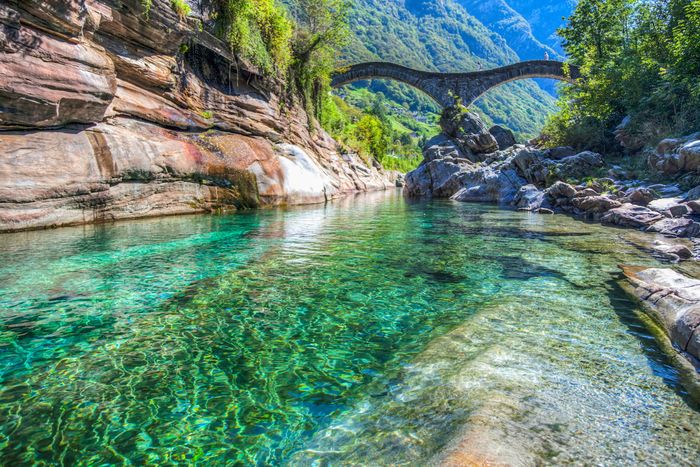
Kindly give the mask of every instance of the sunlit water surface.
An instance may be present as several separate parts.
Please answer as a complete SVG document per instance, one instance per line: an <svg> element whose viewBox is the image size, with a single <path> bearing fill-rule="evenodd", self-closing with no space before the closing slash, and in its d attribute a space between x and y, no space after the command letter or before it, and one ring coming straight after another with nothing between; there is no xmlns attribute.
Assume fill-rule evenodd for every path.
<svg viewBox="0 0 700 467"><path fill-rule="evenodd" d="M620 231L586 224L561 216L542 216L450 202L408 203L395 193L360 196L321 206L221 216L178 217L0 236L0 457L6 466L37 463L74 465L172 463L208 465L423 464L432 462L465 438L485 439L520 463L700 464L700 414L680 385L678 376L635 314L635 306L618 287L618 263L655 264L655 260L622 240Z"/></svg>

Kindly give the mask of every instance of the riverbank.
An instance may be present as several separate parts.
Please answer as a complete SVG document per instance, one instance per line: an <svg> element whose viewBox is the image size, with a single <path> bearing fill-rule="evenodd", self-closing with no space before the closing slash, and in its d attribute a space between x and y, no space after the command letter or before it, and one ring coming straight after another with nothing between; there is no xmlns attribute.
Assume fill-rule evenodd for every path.
<svg viewBox="0 0 700 467"><path fill-rule="evenodd" d="M255 67L232 55L223 43L199 27L197 19L180 17L167 0L149 0L149 14L144 16L142 1L46 2L32 0L0 5L0 162L0 232L43 228L144 217L242 209L263 206L322 202L351 193L385 189L394 185L397 174L387 172L347 151L318 126L295 97L287 95L282 82L262 75Z"/></svg>
<svg viewBox="0 0 700 467"><path fill-rule="evenodd" d="M638 246L654 256L670 263L692 260L697 261L700 250L700 186L684 192L677 183L660 184L632 178L622 168L609 166L602 155L587 151L577 153L570 148L541 149L528 145L518 145L508 131L499 127L487 129L478 117L461 107L445 110L441 122L443 133L427 143L422 165L406 176L406 192L408 196L445 198L465 202L486 202L540 214L564 214L590 222L598 222L605 226L643 231L635 240ZM700 317L695 310L697 300L686 297L695 286L694 279L677 273L674 279L669 279L671 272L647 273L646 282L634 273L631 265L624 265L625 274L633 285L633 294L644 303L654 319L665 331L665 337L700 373ZM669 174L685 175L682 179L693 180L693 170L700 166L700 134L681 138L663 140L648 158L650 167ZM685 297L674 301L668 297Z"/></svg>

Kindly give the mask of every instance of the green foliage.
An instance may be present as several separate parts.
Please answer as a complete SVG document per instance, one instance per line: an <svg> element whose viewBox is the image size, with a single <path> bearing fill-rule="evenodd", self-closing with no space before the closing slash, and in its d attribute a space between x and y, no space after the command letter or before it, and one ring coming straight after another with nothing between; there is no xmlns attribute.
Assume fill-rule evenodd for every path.
<svg viewBox="0 0 700 467"><path fill-rule="evenodd" d="M200 116L201 116L206 119L212 119L213 117L213 112L208 110L204 110L200 112Z"/></svg>
<svg viewBox="0 0 700 467"><path fill-rule="evenodd" d="M391 103L380 95L373 95L366 89L356 89L343 100L336 95L323 100L323 104L321 124L334 138L342 142L358 154L369 164L373 158L388 169L405 172L415 169L422 160L421 142L438 132L435 123L430 124L417 122L412 115L399 113L395 108L388 107Z"/></svg>
<svg viewBox="0 0 700 467"><path fill-rule="evenodd" d="M211 11L210 15L214 20L216 34L228 43L232 51L242 57L249 60L265 73L271 74L276 72L285 75L291 61L291 39L293 31L293 23L289 18L284 8L272 0L205 0L204 2Z"/></svg>
<svg viewBox="0 0 700 467"><path fill-rule="evenodd" d="M349 4L347 0L294 0L289 3L296 25L292 44L293 58L292 64L293 82L297 91L302 95L306 107L309 113L319 117L323 107L322 99L326 99L330 89L330 74L336 68L338 50L344 46L349 35L347 15L349 10Z"/></svg>
<svg viewBox="0 0 700 467"><path fill-rule="evenodd" d="M141 0L141 4L143 9L144 9L144 15L148 20L150 13L150 12L152 5L152 0Z"/></svg>
<svg viewBox="0 0 700 467"><path fill-rule="evenodd" d="M186 3L185 0L171 0L171 6L180 18L183 19L190 15L191 11L190 5ZM152 0L147 0L150 1Z"/></svg>
<svg viewBox="0 0 700 467"><path fill-rule="evenodd" d="M700 123L700 86L698 78L700 74L700 0L580 0L570 20L569 25L560 31L566 51L574 64L580 67L583 77L575 86L565 89L559 104L559 112L548 121L544 132L551 143L610 150L616 146L611 131L626 115L631 115L631 124L626 131L636 132L651 143L668 134L682 133L697 130Z"/></svg>

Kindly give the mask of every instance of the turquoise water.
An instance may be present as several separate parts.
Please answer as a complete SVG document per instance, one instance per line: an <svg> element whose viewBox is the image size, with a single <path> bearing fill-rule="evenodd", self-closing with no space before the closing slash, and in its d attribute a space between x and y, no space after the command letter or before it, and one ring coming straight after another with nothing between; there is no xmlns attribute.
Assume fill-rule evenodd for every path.
<svg viewBox="0 0 700 467"><path fill-rule="evenodd" d="M195 464L200 465L420 465L440 461L457 452L495 452L509 463L658 464L700 465L700 412L684 391L679 376L640 321L634 307L617 285L619 263L657 264L626 240L622 231L586 224L561 216L542 216L450 202L410 203L394 192L345 199L328 205L221 216L189 216L3 235L0 239L0 457L5 465Z"/></svg>

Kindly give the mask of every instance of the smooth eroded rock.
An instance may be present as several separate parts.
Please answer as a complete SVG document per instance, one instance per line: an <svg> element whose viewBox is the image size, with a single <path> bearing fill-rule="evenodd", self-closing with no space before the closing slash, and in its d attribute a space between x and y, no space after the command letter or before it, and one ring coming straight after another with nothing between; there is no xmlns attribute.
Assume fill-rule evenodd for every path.
<svg viewBox="0 0 700 467"><path fill-rule="evenodd" d="M624 227L640 228L649 226L664 218L662 214L642 206L638 206L630 203L626 203L619 207L611 209L601 219L601 223L605 225L610 225Z"/></svg>

